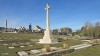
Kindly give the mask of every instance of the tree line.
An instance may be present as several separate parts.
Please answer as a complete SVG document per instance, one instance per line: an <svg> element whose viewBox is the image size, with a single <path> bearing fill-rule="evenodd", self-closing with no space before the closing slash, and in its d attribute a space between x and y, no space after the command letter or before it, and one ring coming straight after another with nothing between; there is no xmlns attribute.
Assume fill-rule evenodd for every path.
<svg viewBox="0 0 100 56"><path fill-rule="evenodd" d="M100 22L95 22L97 23L93 24L89 22L85 22L85 25L79 30L78 30L72 34L75 35L85 36L96 37L100 37Z"/></svg>
<svg viewBox="0 0 100 56"><path fill-rule="evenodd" d="M65 27L58 29L54 29L53 32L54 35L67 35L72 33L72 29L67 27Z"/></svg>

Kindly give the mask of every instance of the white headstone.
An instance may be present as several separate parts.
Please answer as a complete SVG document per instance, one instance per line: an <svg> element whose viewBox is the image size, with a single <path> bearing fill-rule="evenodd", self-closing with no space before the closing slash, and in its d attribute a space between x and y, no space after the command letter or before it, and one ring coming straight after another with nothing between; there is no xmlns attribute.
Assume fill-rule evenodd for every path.
<svg viewBox="0 0 100 56"><path fill-rule="evenodd" d="M22 47L26 47L24 46L19 46Z"/></svg>
<svg viewBox="0 0 100 56"><path fill-rule="evenodd" d="M32 45L27 45L30 46L34 46Z"/></svg>
<svg viewBox="0 0 100 56"><path fill-rule="evenodd" d="M7 47L10 49L16 48L14 47Z"/></svg>
<svg viewBox="0 0 100 56"><path fill-rule="evenodd" d="M5 45L9 45L7 44L2 44Z"/></svg>
<svg viewBox="0 0 100 56"><path fill-rule="evenodd" d="M37 54L41 52L42 51L36 50L31 50L32 55L33 54Z"/></svg>
<svg viewBox="0 0 100 56"><path fill-rule="evenodd" d="M20 56L29 56L28 53L27 53L24 51L16 53Z"/></svg>

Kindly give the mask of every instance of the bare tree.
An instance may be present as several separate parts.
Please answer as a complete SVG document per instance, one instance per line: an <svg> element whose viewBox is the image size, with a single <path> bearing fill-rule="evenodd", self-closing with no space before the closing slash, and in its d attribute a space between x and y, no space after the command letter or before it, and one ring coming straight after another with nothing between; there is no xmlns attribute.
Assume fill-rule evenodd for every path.
<svg viewBox="0 0 100 56"><path fill-rule="evenodd" d="M100 27L100 22L96 22L95 27Z"/></svg>

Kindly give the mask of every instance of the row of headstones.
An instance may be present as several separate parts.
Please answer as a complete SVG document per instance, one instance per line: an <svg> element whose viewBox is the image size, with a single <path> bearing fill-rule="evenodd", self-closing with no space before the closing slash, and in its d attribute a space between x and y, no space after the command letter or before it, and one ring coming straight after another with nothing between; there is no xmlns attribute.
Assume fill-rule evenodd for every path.
<svg viewBox="0 0 100 56"><path fill-rule="evenodd" d="M61 56L61 55L70 53L75 51L81 49L93 46L95 45L89 44L82 44L80 45L72 46L76 48L72 48L68 50L64 49L66 50L57 51L47 54L40 54L37 56Z"/></svg>
<svg viewBox="0 0 100 56"><path fill-rule="evenodd" d="M35 55L34 56L39 53L41 53L41 51L39 50L34 50L36 49L32 50L28 50L19 52L16 52L18 56L28 56L33 55L31 56Z"/></svg>
<svg viewBox="0 0 100 56"><path fill-rule="evenodd" d="M25 46L23 45L21 46L9 46L8 48L10 49L22 47L26 47L26 44ZM30 46L34 46L32 45L27 45Z"/></svg>
<svg viewBox="0 0 100 56"><path fill-rule="evenodd" d="M72 48L76 50L78 50L84 48L91 47L93 45L91 44L82 44L73 46L69 47Z"/></svg>
<svg viewBox="0 0 100 56"><path fill-rule="evenodd" d="M62 50L52 51L52 52L48 52L48 53L40 53L36 55L36 56L61 56L65 54L67 54L75 51L80 49L87 48L87 47L95 46L91 44L91 45L90 44L81 44L81 45L77 45L73 47L79 46L77 47L78 49L72 48L72 49L62 49ZM24 51L24 52L19 52L20 53L19 56L21 56L21 55L29 56L27 52ZM23 53L21 54L21 53ZM83 46L83 47L82 46ZM81 47L81 48L80 48ZM34 53L34 52L33 53ZM35 56L35 55L34 55Z"/></svg>
<svg viewBox="0 0 100 56"><path fill-rule="evenodd" d="M13 43L16 42L14 43L19 42L30 42L30 40L0 40L0 43Z"/></svg>
<svg viewBox="0 0 100 56"><path fill-rule="evenodd" d="M76 51L73 49L68 49L70 50L66 49L64 50L56 51L46 54L40 54L36 56L63 56L61 55L66 54Z"/></svg>
<svg viewBox="0 0 100 56"><path fill-rule="evenodd" d="M28 42L26 43L20 43L21 45L24 44L29 45L31 43ZM10 45L7 43L3 43L4 46ZM18 45L15 43L11 43L11 45Z"/></svg>
<svg viewBox="0 0 100 56"><path fill-rule="evenodd" d="M75 49L75 48L72 49L69 49L69 50L68 49L64 49L59 51L53 51L53 52L50 52L43 54L41 53L41 54L36 55L36 56L60 56L64 54L68 54L68 53L74 52L75 50L79 50L79 49L86 48L86 47L89 47L94 45L88 45L88 44L86 45L86 44L77 45L72 47L76 47L79 48L79 49ZM24 50L23 52L19 52L17 53L19 56L22 56L25 55L25 56L29 56L28 53L25 52ZM36 50L33 50L33 53L34 53L34 51L35 51L36 54L36 51L40 53L39 51ZM80 47L83 46L82 48L79 48ZM85 47L84 47L85 46ZM35 56L35 55L34 56Z"/></svg>
<svg viewBox="0 0 100 56"><path fill-rule="evenodd" d="M7 55L10 53L1 53L1 55L4 55L2 56Z"/></svg>
<svg viewBox="0 0 100 56"><path fill-rule="evenodd" d="M61 55L70 53L74 51L74 49L69 49L71 50L65 49L64 50L56 51L45 53L44 54L40 52L39 53L41 54L36 55L33 56L61 56ZM22 52L18 52L16 53L20 56L30 56L27 52L23 51ZM35 53L37 52L39 51L38 49L38 51L34 50L33 50L33 53L37 54ZM34 51L36 51L36 52L35 52Z"/></svg>

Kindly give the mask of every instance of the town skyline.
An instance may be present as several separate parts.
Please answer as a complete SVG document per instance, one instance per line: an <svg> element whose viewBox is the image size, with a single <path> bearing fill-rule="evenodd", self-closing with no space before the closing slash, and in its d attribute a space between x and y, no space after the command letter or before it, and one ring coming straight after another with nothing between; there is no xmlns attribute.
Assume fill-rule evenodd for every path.
<svg viewBox="0 0 100 56"><path fill-rule="evenodd" d="M80 29L83 25L84 27L84 23L87 21L92 22L90 23L94 23L100 21L100 15L99 17L100 11L99 12L100 8L99 9L100 4L99 3L100 1L96 0L95 1L93 0L89 1L83 0L85 1L80 0L82 1L76 0L75 2L74 0L68 1L69 0L65 1L57 0L54 1L50 0L52 1L48 0L49 1L45 0L44 1L36 0L13 0L15 1L11 0L7 1L8 0L0 0L0 25L1 27L5 27L5 23L7 19L8 21L8 27L12 27L12 28L16 27L25 26L27 29L30 22L32 25L33 26L38 25L42 27L43 28L45 28L46 24L45 25L45 21L46 23L45 18L46 20L45 15L46 17L45 13L46 13L44 8L48 2L51 8L50 9L50 16L51 26L50 24L51 29L66 27L72 28L74 30Z"/></svg>

